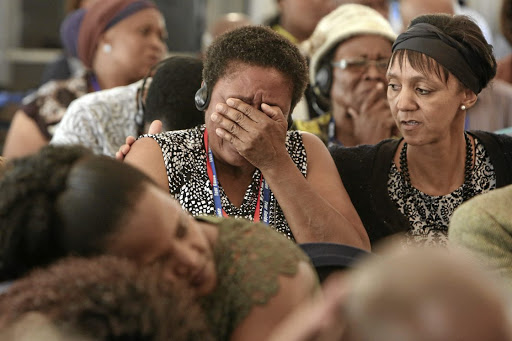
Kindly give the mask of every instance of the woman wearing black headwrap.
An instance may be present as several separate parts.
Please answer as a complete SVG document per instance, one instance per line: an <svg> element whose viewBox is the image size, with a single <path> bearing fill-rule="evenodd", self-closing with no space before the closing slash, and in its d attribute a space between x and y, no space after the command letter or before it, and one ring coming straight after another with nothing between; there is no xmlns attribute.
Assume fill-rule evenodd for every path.
<svg viewBox="0 0 512 341"><path fill-rule="evenodd" d="M397 233L405 234L404 244L446 244L448 224L454 210L463 202L478 194L512 183L512 138L479 131L465 132L465 111L475 104L479 92L486 86L496 73L496 61L492 53L492 46L488 45L477 25L466 16L424 15L413 20L407 31L399 36L392 47L393 53L387 73L388 85L388 99L394 119L403 137L401 140L386 140L374 146L363 146L355 148L336 148L331 150L341 176L353 203L357 210L373 244L384 237Z"/></svg>

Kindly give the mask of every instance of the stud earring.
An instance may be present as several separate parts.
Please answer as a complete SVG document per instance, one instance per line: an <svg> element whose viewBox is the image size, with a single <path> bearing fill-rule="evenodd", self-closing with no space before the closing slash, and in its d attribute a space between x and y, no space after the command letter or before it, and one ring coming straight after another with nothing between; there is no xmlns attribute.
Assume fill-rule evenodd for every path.
<svg viewBox="0 0 512 341"><path fill-rule="evenodd" d="M112 46L109 44L104 44L102 47L104 53L108 53L107 54L111 52L112 50Z"/></svg>
<svg viewBox="0 0 512 341"><path fill-rule="evenodd" d="M464 111L465 109L466 111L466 106L464 105L462 105L461 104L460 109Z"/></svg>

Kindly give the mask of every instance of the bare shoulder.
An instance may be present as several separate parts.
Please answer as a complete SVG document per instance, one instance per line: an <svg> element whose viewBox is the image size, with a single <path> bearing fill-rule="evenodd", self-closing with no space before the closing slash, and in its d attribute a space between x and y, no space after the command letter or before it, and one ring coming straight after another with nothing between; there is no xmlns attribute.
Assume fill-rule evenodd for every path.
<svg viewBox="0 0 512 341"><path fill-rule="evenodd" d="M159 187L168 190L168 185L167 174L162 152L162 151L159 145L153 138L147 137L143 137L134 142L129 151L126 155L124 161L129 164L137 168L145 173L156 182Z"/></svg>
<svg viewBox="0 0 512 341"><path fill-rule="evenodd" d="M4 156L10 158L21 157L35 153L41 148L49 143L48 139L43 134L34 120L27 115L24 111L20 109L16 112L14 116L7 134L3 151Z"/></svg>

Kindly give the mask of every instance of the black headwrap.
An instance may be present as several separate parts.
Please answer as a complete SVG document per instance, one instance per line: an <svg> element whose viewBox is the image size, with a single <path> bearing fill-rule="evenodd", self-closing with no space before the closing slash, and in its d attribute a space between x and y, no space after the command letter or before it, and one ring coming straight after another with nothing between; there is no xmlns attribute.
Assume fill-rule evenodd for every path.
<svg viewBox="0 0 512 341"><path fill-rule="evenodd" d="M419 23L409 28L406 32L399 35L392 46L392 51L403 49L416 51L424 54L432 58L444 67L456 77L468 88L477 94L482 90L479 80L470 66L478 63L470 50L462 44L444 33L437 27L427 23Z"/></svg>

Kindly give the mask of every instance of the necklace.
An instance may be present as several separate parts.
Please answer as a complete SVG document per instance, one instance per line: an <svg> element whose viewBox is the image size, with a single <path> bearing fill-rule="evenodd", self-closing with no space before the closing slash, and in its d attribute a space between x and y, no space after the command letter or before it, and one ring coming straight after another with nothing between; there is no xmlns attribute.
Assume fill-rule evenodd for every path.
<svg viewBox="0 0 512 341"><path fill-rule="evenodd" d="M472 172L473 156L472 145L470 140L466 132L464 132L466 146L465 169L464 182L462 188L462 195L463 201L467 201L475 195L474 190L472 183ZM408 169L407 156L407 143L404 143L399 158L401 172L404 183L404 185L406 196L411 196L413 187L412 186Z"/></svg>

